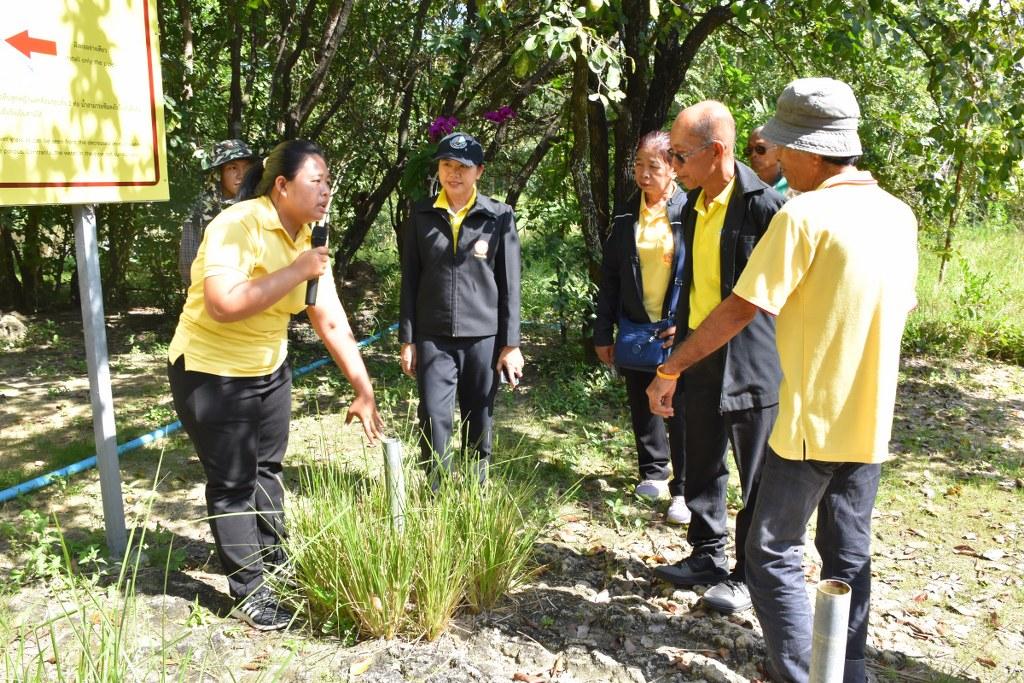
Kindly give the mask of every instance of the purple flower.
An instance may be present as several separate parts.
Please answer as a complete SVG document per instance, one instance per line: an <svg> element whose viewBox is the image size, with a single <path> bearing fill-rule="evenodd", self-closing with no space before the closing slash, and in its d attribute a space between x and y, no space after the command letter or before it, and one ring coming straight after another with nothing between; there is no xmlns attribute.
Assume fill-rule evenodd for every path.
<svg viewBox="0 0 1024 683"><path fill-rule="evenodd" d="M459 123L458 119L453 116L450 117L442 115L435 118L430 125L428 129L428 137L432 142L436 142L447 135L455 131Z"/></svg>
<svg viewBox="0 0 1024 683"><path fill-rule="evenodd" d="M515 117L516 113L512 108L506 105L502 105L499 109L482 114L485 119L499 125L503 123L507 120Z"/></svg>

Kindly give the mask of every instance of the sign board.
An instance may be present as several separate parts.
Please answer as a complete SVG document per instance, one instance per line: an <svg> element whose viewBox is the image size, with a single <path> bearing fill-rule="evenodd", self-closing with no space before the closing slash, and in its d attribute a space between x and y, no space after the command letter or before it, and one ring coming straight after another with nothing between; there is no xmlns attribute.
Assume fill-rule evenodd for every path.
<svg viewBox="0 0 1024 683"><path fill-rule="evenodd" d="M16 3L6 0L5 12L0 13L0 153L0 205L69 204L167 200L169 196L164 131L164 117L155 0L28 0Z"/></svg>

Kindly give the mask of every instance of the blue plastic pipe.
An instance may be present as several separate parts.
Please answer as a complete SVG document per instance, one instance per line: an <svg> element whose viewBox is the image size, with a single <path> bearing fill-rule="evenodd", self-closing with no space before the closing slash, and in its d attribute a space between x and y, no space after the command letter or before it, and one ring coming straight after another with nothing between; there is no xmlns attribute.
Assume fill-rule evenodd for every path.
<svg viewBox="0 0 1024 683"><path fill-rule="evenodd" d="M40 476L4 490L0 492L0 503L6 502L26 493L42 488L55 482L96 466L97 458L95 454L85 459L55 471ZM175 421L118 446L117 453L119 455L155 441L180 429L182 425L180 421ZM292 372L294 377L298 377L313 371L331 362L331 358L321 358ZM380 332L358 342L358 347L362 348L379 340L386 334L398 329L398 323L394 323Z"/></svg>

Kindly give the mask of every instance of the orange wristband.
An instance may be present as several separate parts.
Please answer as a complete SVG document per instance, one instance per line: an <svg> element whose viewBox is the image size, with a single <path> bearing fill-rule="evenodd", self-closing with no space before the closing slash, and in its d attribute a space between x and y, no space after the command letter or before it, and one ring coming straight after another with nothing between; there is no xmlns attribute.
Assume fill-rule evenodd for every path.
<svg viewBox="0 0 1024 683"><path fill-rule="evenodd" d="M656 376L662 379L674 381L679 379L681 373L671 374L663 371L664 364L657 366L656 371Z"/></svg>

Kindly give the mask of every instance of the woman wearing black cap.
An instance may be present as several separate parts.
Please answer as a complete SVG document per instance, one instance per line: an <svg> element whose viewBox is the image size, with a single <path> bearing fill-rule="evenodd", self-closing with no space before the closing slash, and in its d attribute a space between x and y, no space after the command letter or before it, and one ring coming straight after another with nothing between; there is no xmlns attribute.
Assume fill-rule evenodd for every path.
<svg viewBox="0 0 1024 683"><path fill-rule="evenodd" d="M436 155L441 192L435 197L417 203L403 230L400 318L401 366L404 373L418 380L422 459L437 486L439 473L451 470L450 440L454 419L454 404L457 396L462 420L461 450L475 449L480 480L485 481L491 455L493 402L501 373L514 387L521 376L524 362L520 349L520 249L512 207L477 192L476 183L483 172L483 150L479 143L467 134L455 132L440 141Z"/></svg>

